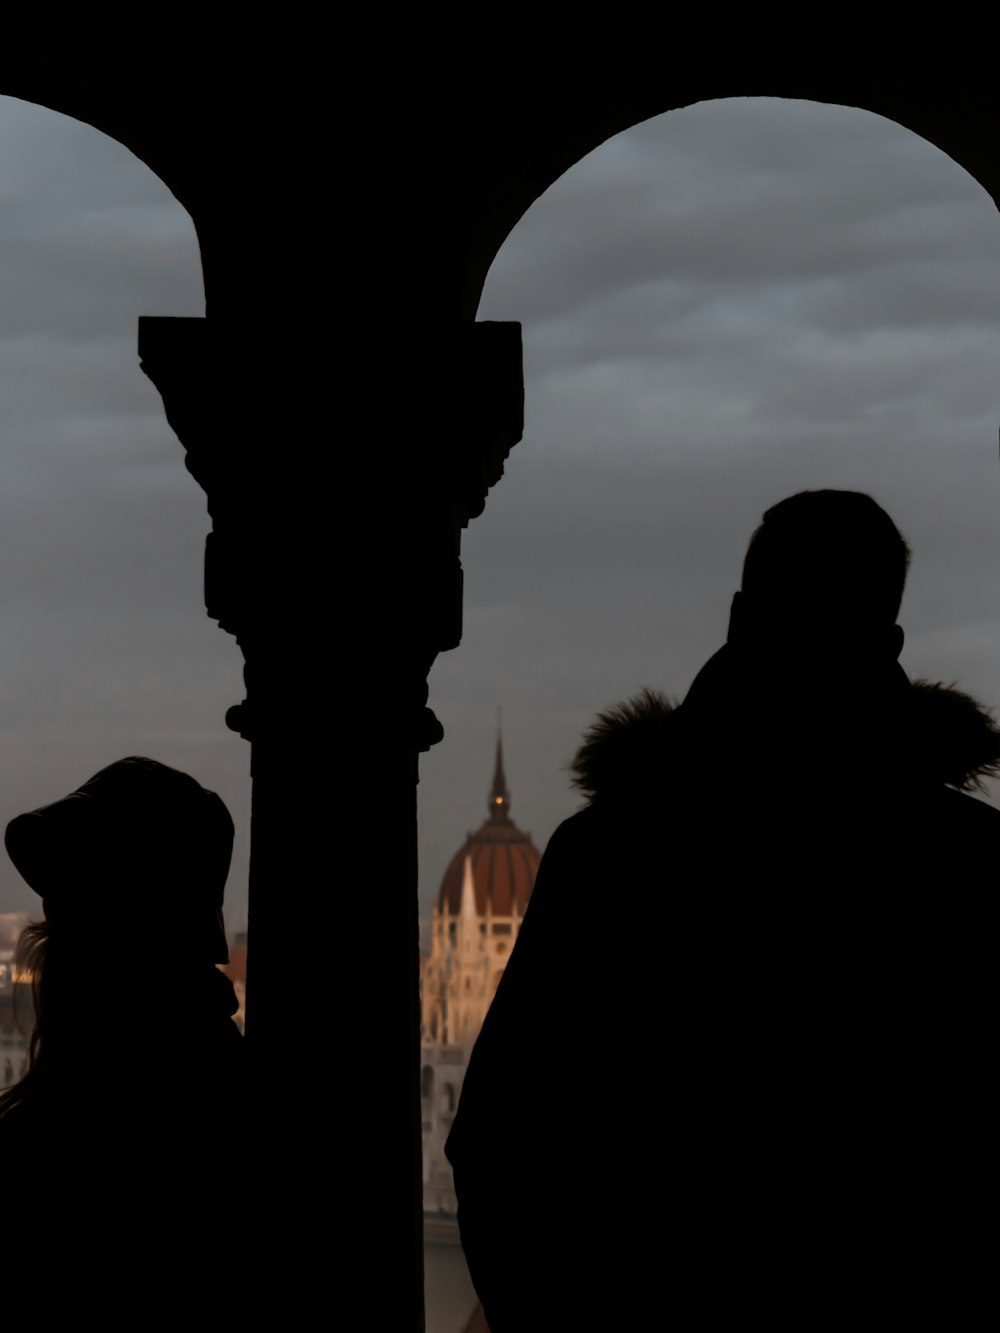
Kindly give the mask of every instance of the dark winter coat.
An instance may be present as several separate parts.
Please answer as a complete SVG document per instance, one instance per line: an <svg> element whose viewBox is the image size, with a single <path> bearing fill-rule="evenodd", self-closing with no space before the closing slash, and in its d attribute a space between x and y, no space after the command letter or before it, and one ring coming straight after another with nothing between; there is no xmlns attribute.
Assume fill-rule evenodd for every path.
<svg viewBox="0 0 1000 1333"><path fill-rule="evenodd" d="M601 717L586 739L573 771L590 804L556 831L545 852L524 924L471 1060L447 1151L454 1168L463 1245L493 1333L553 1328L725 1328L750 1317L787 1329L897 1324L916 1317L954 1326L987 1295L995 1166L995 884L1000 846L1000 811L966 793L997 771L1000 736L988 713L956 689L909 683L898 668L862 700L801 697L802 711L758 698L729 651L723 649L678 708L652 692Z"/></svg>
<svg viewBox="0 0 1000 1333"><path fill-rule="evenodd" d="M138 985L122 970L115 986L98 974L89 989L81 985L77 1009L93 1026L90 1044L58 1050L21 1103L0 1114L0 1173L8 1217L17 1242L12 1254L8 1310L62 1312L57 1302L70 1292L73 1310L100 1317L99 1326L113 1329L143 1326L145 1307L169 1324L180 1308L187 1317L202 1304L222 1301L232 1310L242 1289L234 1274L245 1257L244 1222L248 1099L244 1040L230 1016L237 1006L231 982L210 963L197 975L183 975L165 952Z"/></svg>

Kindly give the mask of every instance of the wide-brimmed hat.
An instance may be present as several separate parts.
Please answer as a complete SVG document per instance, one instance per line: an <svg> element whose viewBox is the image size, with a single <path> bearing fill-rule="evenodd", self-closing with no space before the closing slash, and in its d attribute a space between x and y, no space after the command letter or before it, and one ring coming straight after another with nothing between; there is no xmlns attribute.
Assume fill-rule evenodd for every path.
<svg viewBox="0 0 1000 1333"><path fill-rule="evenodd" d="M221 907L233 849L234 825L224 801L189 775L148 758L129 756L109 765L61 800L14 818L6 827L5 844L10 858L29 886L41 896L47 920L69 926L100 917L128 922L130 930L143 931L146 943L168 934L177 957L195 955L217 962L229 961Z"/></svg>

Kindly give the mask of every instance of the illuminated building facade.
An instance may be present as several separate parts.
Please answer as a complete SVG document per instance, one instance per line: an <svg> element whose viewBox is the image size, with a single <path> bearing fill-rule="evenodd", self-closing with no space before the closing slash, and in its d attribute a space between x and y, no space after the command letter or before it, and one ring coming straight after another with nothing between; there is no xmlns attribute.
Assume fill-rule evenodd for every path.
<svg viewBox="0 0 1000 1333"><path fill-rule="evenodd" d="M510 818L510 798L504 773L502 743L498 737L495 769L488 804L489 816L477 831L469 834L448 865L435 902L430 953L424 958L421 971L421 1083L424 1213L453 1215L457 1211L451 1171L444 1154L444 1144L449 1132L470 1055L519 930L534 883L541 854L532 841Z"/></svg>
<svg viewBox="0 0 1000 1333"><path fill-rule="evenodd" d="M11 1086L21 1078L27 1067L28 1044L33 1024L30 987L17 982L14 965L15 948L21 931L27 923L27 916L18 913L0 915L0 1091Z"/></svg>

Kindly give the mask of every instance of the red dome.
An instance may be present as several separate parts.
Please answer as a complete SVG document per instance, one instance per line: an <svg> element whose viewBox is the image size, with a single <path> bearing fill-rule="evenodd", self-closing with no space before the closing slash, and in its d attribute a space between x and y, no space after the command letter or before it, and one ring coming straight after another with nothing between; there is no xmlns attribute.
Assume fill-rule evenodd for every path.
<svg viewBox="0 0 1000 1333"><path fill-rule="evenodd" d="M533 887L541 855L528 834L520 830L509 817L510 796L507 790L503 767L502 746L498 737L496 763L492 788L488 799L489 817L476 833L471 834L452 859L443 877L438 897L438 911L457 916L461 907L466 857L471 856L476 912L485 916L488 902L491 915L506 916L524 913Z"/></svg>
<svg viewBox="0 0 1000 1333"><path fill-rule="evenodd" d="M460 909L466 856L471 856L476 910L479 915L485 915L488 901L492 915L507 916L524 913L532 890L541 856L530 837L505 816L488 819L477 832L470 835L451 861L443 877L438 900L439 910L456 916Z"/></svg>

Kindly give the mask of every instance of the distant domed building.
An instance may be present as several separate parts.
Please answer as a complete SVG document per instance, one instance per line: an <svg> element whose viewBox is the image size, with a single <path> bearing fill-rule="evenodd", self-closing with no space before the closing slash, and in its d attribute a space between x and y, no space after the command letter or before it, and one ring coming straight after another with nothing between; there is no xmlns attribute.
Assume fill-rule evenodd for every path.
<svg viewBox="0 0 1000 1333"><path fill-rule="evenodd" d="M510 819L510 798L504 773L502 742L498 735L494 777L488 800L488 817L476 832L468 834L446 869L434 907L431 949L421 968L422 1044L421 1092L422 1096L424 1209L427 1213L455 1214L457 1207L450 1168L444 1155L444 1144L451 1126L469 1056L503 972L531 894L541 856L531 838Z"/></svg>

